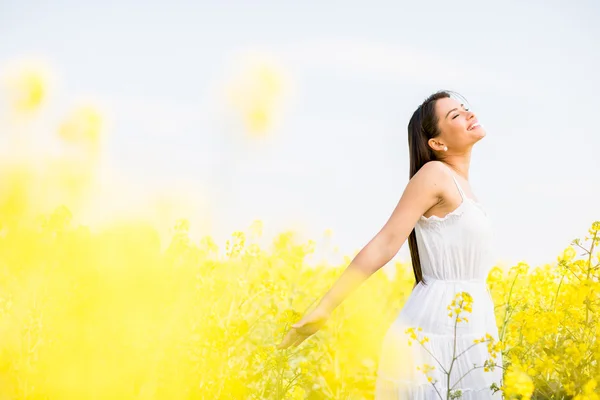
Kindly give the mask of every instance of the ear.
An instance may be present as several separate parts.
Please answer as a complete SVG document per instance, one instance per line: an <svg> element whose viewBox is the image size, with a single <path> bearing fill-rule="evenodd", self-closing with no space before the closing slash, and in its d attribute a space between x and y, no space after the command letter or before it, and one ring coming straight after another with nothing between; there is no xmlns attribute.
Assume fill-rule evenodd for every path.
<svg viewBox="0 0 600 400"><path fill-rule="evenodd" d="M435 151L440 151L443 149L444 145L439 142L434 138L428 140L428 145Z"/></svg>

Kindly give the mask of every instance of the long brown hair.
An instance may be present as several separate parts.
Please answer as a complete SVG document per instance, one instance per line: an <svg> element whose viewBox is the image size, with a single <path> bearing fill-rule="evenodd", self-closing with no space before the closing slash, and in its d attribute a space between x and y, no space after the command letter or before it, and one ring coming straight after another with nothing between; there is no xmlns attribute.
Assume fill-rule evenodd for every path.
<svg viewBox="0 0 600 400"><path fill-rule="evenodd" d="M416 109L411 118L408 125L408 138L410 161L409 180L419 171L419 169L429 161L440 160L433 150L428 144L429 139L437 137L440 133L437 116L435 112L435 104L437 100L456 96L464 100L464 97L457 93L450 91L442 90L431 95ZM413 229L409 236L408 241L415 280L417 284L423 280L422 271L418 249L415 229Z"/></svg>

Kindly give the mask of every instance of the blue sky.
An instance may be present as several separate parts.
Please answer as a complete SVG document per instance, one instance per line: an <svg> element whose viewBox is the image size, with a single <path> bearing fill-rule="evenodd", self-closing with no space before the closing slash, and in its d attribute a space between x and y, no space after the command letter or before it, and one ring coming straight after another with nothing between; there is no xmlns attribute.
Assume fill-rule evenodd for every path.
<svg viewBox="0 0 600 400"><path fill-rule="evenodd" d="M593 1L499 1L347 2L343 5L323 2L153 2L113 1L97 2L0 0L0 67L11 60L32 55L46 61L61 78L52 100L57 115L82 98L92 98L105 108L110 125L103 157L102 178L106 188L118 182L120 189L101 199L104 211L132 208L156 191L186 194L178 213L192 221L192 235L210 233L222 241L234 230L246 229L255 218L264 220L266 236L290 227L323 244L322 232L330 227L341 253L350 255L366 244L387 220L408 181L407 121L418 104L433 91L450 88L465 95L488 133L474 148L470 174L471 190L488 209L496 229L498 258L509 264L523 260L534 264L550 262L576 237L583 237L594 220L600 220L600 130L598 126L600 51L599 4ZM277 123L269 137L260 141L241 140L240 126L225 100L225 91L252 54L261 54L277 62L287 79ZM398 259L408 259L407 243L398 254ZM94 220L81 215L82 223Z"/></svg>

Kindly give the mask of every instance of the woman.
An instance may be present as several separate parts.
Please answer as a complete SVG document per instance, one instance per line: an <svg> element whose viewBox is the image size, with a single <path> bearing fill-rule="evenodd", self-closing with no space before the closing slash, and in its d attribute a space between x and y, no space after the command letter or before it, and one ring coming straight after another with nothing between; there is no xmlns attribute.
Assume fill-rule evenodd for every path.
<svg viewBox="0 0 600 400"><path fill-rule="evenodd" d="M475 344L475 339L488 338L499 339L491 295L486 285L486 278L493 265L493 238L492 227L484 209L474 196L468 182L472 146L487 134L473 113L447 91L440 91L427 98L415 111L408 125L410 160L410 179L397 205L383 228L357 255L313 311L292 326L277 348L285 348L298 345L324 325L335 308L363 282L393 258L408 237L415 280L415 285L403 308L385 335L382 346L375 391L375 399L446 399L450 391L461 390L463 400L501 398L501 392L493 392L489 387L494 383L501 386L502 368L482 368L490 356L486 343ZM457 294L463 293L463 309L448 308ZM496 355L495 364L501 366L501 355Z"/></svg>

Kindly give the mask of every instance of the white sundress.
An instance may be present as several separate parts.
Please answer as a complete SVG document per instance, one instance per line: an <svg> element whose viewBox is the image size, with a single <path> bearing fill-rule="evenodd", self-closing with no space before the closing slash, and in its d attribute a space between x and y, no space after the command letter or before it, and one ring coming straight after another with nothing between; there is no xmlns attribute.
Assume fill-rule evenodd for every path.
<svg viewBox="0 0 600 400"><path fill-rule="evenodd" d="M447 375L441 370L439 363L448 371L454 354L458 355L487 333L498 341L498 330L495 318L493 301L485 280L493 264L493 236L491 222L481 205L465 195L455 177L451 172L462 199L461 204L453 211L443 217L432 216L428 218L422 215L415 227L417 243L425 286L422 281L414 288L401 311L386 333L382 344L376 382L375 400L401 399L420 400L447 399ZM450 372L450 386L462 391L462 400L502 399L501 391L492 392L490 385L494 382L500 387L502 383L502 368L497 367L487 372L482 368L473 369L474 365L483 367L485 360L490 358L486 343L479 343L457 358ZM471 313L460 313L468 318L468 322L459 322L456 327L456 349L454 342L454 317L450 319L448 307L458 292L469 292L473 300ZM424 344L428 351L415 341L409 346L410 335L404 332L412 326L419 340L426 336L430 340ZM426 374L416 368L425 364L436 367ZM432 377L441 396L436 391L426 376ZM502 358L499 352L494 363L502 366Z"/></svg>

